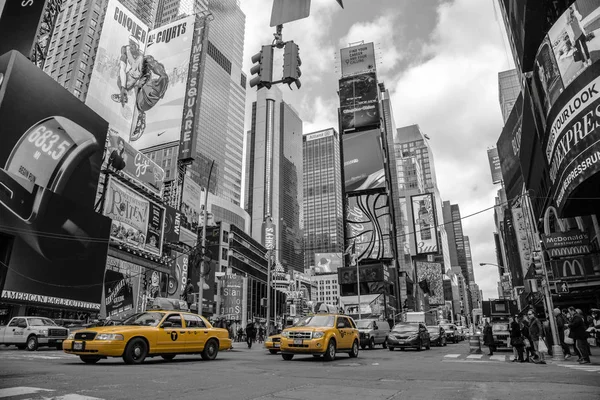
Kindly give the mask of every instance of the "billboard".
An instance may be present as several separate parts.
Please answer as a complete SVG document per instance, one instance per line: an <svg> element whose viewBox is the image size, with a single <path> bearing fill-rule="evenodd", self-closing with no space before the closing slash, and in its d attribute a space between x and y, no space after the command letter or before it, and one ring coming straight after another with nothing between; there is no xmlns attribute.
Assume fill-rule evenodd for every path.
<svg viewBox="0 0 600 400"><path fill-rule="evenodd" d="M164 220L165 210L163 206L157 204L138 194L111 176L108 181L104 206L103 214L112 219L110 237L112 241L127 245L141 251L157 255L162 255Z"/></svg>
<svg viewBox="0 0 600 400"><path fill-rule="evenodd" d="M137 92L146 90L146 84L152 84L153 79L149 79L143 74L144 56L148 38L148 27L130 11L117 0L109 0L98 45L96 56L85 103L107 121L114 130L127 141L130 142L130 132L137 103Z"/></svg>
<svg viewBox="0 0 600 400"><path fill-rule="evenodd" d="M388 196L384 193L373 194L354 196L348 197L348 204L346 224L347 243L355 243L355 250L358 261L369 259L379 260L385 258L392 258L391 219Z"/></svg>
<svg viewBox="0 0 600 400"><path fill-rule="evenodd" d="M226 275L224 280L222 278L222 294L219 313L221 317L224 317L228 320L242 321L242 313L244 294L244 286L243 277L238 275Z"/></svg>
<svg viewBox="0 0 600 400"><path fill-rule="evenodd" d="M442 264L434 262L426 262L416 261L417 279L420 282L426 279L429 290L429 305L445 305L443 286Z"/></svg>
<svg viewBox="0 0 600 400"><path fill-rule="evenodd" d="M572 279L576 280L580 280L584 278L597 278L600 274L600 265L599 267L594 256L579 256L581 257L564 258L551 261L551 265L554 277L554 279L568 280Z"/></svg>
<svg viewBox="0 0 600 400"><path fill-rule="evenodd" d="M367 43L340 49L341 67L342 77L368 72L375 72L376 68L376 62L375 57L374 44L372 43Z"/></svg>
<svg viewBox="0 0 600 400"><path fill-rule="evenodd" d="M362 295L384 293L386 292L386 277L384 268L388 267L381 264L373 264L371 265L363 265L359 266L360 291ZM358 283L356 267L346 267L338 269L338 282L340 286L341 292L344 296L357 294L358 290L357 283Z"/></svg>
<svg viewBox="0 0 600 400"><path fill-rule="evenodd" d="M165 208L164 241L170 243L178 243L180 240L180 232L182 216L181 212L168 205Z"/></svg>
<svg viewBox="0 0 600 400"><path fill-rule="evenodd" d="M381 188L385 188L385 177L383 151L381 143L381 133L379 129L372 130L347 134L342 137L343 141L345 186L345 192L348 194L354 192Z"/></svg>
<svg viewBox="0 0 600 400"><path fill-rule="evenodd" d="M342 132L361 129L380 125L380 120L377 79L375 73L368 73L340 79L339 84L339 88L341 120L341 126Z"/></svg>
<svg viewBox="0 0 600 400"><path fill-rule="evenodd" d="M182 126L179 147L179 160L193 160L195 156L197 123L198 123L199 104L201 100L200 94L202 90L202 74L205 56L203 48L207 39L207 34L206 17L197 14L194 27L195 34L192 45L188 68L187 84L184 99Z"/></svg>
<svg viewBox="0 0 600 400"><path fill-rule="evenodd" d="M574 231L545 234L541 234L542 241L546 249L552 249L556 248L577 246L588 245L590 244L590 237L589 233L578 230Z"/></svg>
<svg viewBox="0 0 600 400"><path fill-rule="evenodd" d="M131 133L131 140L134 147L138 149L143 149L166 143L179 141L181 133L183 110L194 30L195 16L189 16L148 32L148 39L144 59L149 75L148 80L137 93L133 129Z"/></svg>
<svg viewBox="0 0 600 400"><path fill-rule="evenodd" d="M341 268L343 265L343 257L342 253L315 253L314 258L314 273L318 275L319 274L326 274L337 273L337 269Z"/></svg>
<svg viewBox="0 0 600 400"><path fill-rule="evenodd" d="M144 268L140 266L111 256L107 256L106 270L104 282L104 305L107 317L114 319L121 319L138 311L141 301L140 297L143 278Z"/></svg>
<svg viewBox="0 0 600 400"><path fill-rule="evenodd" d="M194 233L197 231L199 224L200 200L201 196L201 189L200 185L193 181L191 177L186 175L183 181L183 185L181 209L182 216L181 223L182 227Z"/></svg>
<svg viewBox="0 0 600 400"><path fill-rule="evenodd" d="M428 193L426 194L411 196L413 216L413 221L416 249L417 254L438 253L438 243L433 194Z"/></svg>
<svg viewBox="0 0 600 400"><path fill-rule="evenodd" d="M38 29L41 24L44 11L47 0L35 0L23 1L7 0L0 3L0 36L2 39L0 42L0 55L12 50L16 50L28 57L29 57L37 40Z"/></svg>
<svg viewBox="0 0 600 400"><path fill-rule="evenodd" d="M521 195L521 192L523 179L521 171L519 153L522 127L523 93L521 92L502 130L496 146L500 160L500 164L504 183L509 201Z"/></svg>
<svg viewBox="0 0 600 400"><path fill-rule="evenodd" d="M493 184L501 183L502 179L502 174L499 155L498 154L498 149L495 147L487 150L489 163L492 179Z"/></svg>
<svg viewBox="0 0 600 400"><path fill-rule="evenodd" d="M165 174L164 170L148 157L135 149L113 130L109 129L105 150L105 165L111 166L158 196L162 196Z"/></svg>

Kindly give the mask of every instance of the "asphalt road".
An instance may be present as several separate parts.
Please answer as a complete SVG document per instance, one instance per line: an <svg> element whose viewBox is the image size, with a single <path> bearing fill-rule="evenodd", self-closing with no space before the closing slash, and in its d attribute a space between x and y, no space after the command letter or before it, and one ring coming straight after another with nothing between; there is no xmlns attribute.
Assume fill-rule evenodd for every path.
<svg viewBox="0 0 600 400"><path fill-rule="evenodd" d="M198 356L180 356L169 362L157 358L149 359L142 365L125 365L121 359L102 360L96 365L84 365L78 358L56 350L42 349L35 352L20 351L14 348L0 347L0 398L61 400L126 399L240 399L348 400L361 399L493 399L530 398L547 400L558 399L600 399L600 356L594 356L592 365L581 366L574 361L538 365L526 363L511 363L512 352L501 352L492 357L485 355L470 355L468 341L419 352L411 350L393 352L379 348L372 350L361 350L357 359L350 359L347 354L340 354L334 362L325 362L310 356L296 357L291 361L284 361L280 355L272 355L256 344L250 351L242 343L235 343L233 351L221 352L215 361L204 361Z"/></svg>

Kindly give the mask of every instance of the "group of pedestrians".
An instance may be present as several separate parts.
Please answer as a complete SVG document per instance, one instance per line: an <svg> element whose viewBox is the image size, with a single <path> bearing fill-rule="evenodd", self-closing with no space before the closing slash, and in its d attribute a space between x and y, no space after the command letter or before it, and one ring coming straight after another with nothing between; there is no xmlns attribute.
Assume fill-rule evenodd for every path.
<svg viewBox="0 0 600 400"><path fill-rule="evenodd" d="M249 349L251 348L253 343L257 341L260 343L264 342L265 334L265 327L262 325L258 325L258 328L252 320L249 320L247 324L245 329L246 337L246 342Z"/></svg>
<svg viewBox="0 0 600 400"><path fill-rule="evenodd" d="M570 349L572 343L575 354L579 357L577 361L581 364L587 364L591 363L590 357L591 353L591 348L587 338L592 338L597 342L600 332L600 309L592 309L592 314L587 317L585 317L581 309L577 309L572 307L562 310L555 308L553 312L557 323L557 329L560 343L566 360L572 356Z"/></svg>

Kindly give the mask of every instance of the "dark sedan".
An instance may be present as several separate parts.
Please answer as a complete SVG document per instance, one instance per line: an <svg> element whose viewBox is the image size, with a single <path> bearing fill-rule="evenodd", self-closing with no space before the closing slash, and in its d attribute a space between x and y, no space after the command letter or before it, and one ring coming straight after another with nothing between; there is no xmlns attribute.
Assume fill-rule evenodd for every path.
<svg viewBox="0 0 600 400"><path fill-rule="evenodd" d="M430 335L430 339L431 345L436 346L440 346L440 347L448 345L447 344L447 343L445 331L442 326L437 325L439 326L427 326Z"/></svg>
<svg viewBox="0 0 600 400"><path fill-rule="evenodd" d="M418 351L421 351L424 346L428 351L431 345L429 332L424 324L402 323L398 323L390 332L387 341L387 345L390 351L392 351L396 348L404 349L405 348L414 348Z"/></svg>

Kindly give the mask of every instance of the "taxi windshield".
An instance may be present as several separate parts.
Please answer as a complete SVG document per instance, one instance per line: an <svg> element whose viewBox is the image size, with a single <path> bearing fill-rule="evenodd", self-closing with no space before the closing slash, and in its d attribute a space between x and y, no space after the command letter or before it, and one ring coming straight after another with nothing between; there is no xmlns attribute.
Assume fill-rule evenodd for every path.
<svg viewBox="0 0 600 400"><path fill-rule="evenodd" d="M131 325L150 326L154 327L158 325L163 317L164 314L159 312L148 312L144 313L141 313L133 315L124 321L121 325Z"/></svg>
<svg viewBox="0 0 600 400"><path fill-rule="evenodd" d="M327 316L321 315L317 315L315 316L310 316L298 322L299 323L294 326L299 327L305 326L310 327L334 327L334 316L328 315Z"/></svg>

